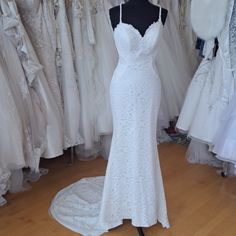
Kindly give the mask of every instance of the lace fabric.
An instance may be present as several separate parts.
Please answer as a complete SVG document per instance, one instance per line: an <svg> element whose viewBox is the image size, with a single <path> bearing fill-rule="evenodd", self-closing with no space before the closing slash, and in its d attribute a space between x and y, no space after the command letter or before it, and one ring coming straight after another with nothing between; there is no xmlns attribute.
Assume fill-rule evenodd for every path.
<svg viewBox="0 0 236 236"><path fill-rule="evenodd" d="M126 63L119 63L115 70L111 83L110 92L113 122L113 135L109 159L105 179L101 177L89 178L83 179L60 191L54 199L51 205L50 210L51 215L62 224L71 229L84 235L100 235L110 229L122 224L123 219L131 219L134 226L148 227L154 224L158 221L165 227L169 227L165 197L158 154L156 136L157 120L161 99L161 84L157 72L154 67L155 49L160 37L163 26L161 22L152 25L142 38L131 26L121 22L115 30L114 34L116 46L119 54L119 60ZM133 70L133 62L140 65Z"/></svg>
<svg viewBox="0 0 236 236"><path fill-rule="evenodd" d="M10 178L10 172L2 169L0 167L0 206L2 206L6 204L7 203L6 199L3 198L3 195L9 190L10 184L9 180Z"/></svg>

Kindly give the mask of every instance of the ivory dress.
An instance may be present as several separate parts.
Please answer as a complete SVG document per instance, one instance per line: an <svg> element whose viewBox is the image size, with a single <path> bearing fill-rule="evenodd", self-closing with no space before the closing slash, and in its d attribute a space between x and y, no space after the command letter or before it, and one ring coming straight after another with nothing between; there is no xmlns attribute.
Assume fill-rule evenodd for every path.
<svg viewBox="0 0 236 236"><path fill-rule="evenodd" d="M16 0L17 5L22 21L31 41L36 53L40 63L43 67L43 70L51 91L56 101L61 113L62 113L62 101L61 94L57 77L56 64L56 27L53 9L51 4L52 0Z"/></svg>
<svg viewBox="0 0 236 236"><path fill-rule="evenodd" d="M161 7L158 21L151 24L143 37L132 25L122 22L122 5L120 6L120 22L116 28L114 33L115 41L119 54L119 61L112 79L110 94L114 128L110 154L106 173L105 182L103 177L87 178L79 181L60 191L54 199L50 208L50 212L53 217L62 224L71 229L84 235L97 236L121 224L124 219L131 219L134 226L148 227L155 224L159 221L164 227L169 227L165 197L158 154L156 135L158 113L160 105L161 93L161 86L157 70L154 67L154 59L157 52L156 48L163 26L161 20Z"/></svg>

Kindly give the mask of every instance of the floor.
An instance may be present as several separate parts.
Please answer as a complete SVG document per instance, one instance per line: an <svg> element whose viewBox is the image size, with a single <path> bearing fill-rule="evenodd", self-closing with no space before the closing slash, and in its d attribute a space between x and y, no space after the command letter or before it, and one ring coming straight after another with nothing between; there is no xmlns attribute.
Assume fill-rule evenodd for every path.
<svg viewBox="0 0 236 236"><path fill-rule="evenodd" d="M185 158L186 148L180 145L172 144L161 144L159 150L161 163L167 200L169 217L171 225L171 229L164 229L158 224L150 228L144 230L146 236L236 236L236 178L223 178L217 175L215 169L207 166L188 164ZM102 157L90 162L75 161L73 166L65 165L69 158L69 153L63 157L52 160L43 161L43 166L50 169L49 175L44 176L36 183L32 184L32 189L22 193L7 195L8 204L0 208L0 236L73 236L78 235L65 228L49 217L48 213L48 209L51 200L60 189L84 177L104 175L106 164ZM109 232L104 236L138 236L136 229L131 226L129 221L125 221L123 225Z"/></svg>

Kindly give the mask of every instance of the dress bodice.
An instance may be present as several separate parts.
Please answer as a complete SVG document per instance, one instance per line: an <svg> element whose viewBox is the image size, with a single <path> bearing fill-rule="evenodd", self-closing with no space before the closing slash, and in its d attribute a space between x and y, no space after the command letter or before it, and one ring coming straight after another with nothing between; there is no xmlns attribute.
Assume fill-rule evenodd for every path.
<svg viewBox="0 0 236 236"><path fill-rule="evenodd" d="M119 54L119 58L121 62L128 63L135 63L141 64L145 62L151 62L156 55L156 51L157 45L161 30L163 27L161 20L161 7L159 13L159 18L157 22L153 22L148 28L143 37L141 34L133 25L122 22L122 5L120 5L120 20L119 24L115 27L114 33L115 43Z"/></svg>

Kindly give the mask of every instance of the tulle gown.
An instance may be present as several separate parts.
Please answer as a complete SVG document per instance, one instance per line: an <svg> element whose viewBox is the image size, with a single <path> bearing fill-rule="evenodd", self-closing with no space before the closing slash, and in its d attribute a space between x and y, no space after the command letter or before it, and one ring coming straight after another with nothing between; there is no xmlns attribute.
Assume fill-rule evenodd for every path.
<svg viewBox="0 0 236 236"><path fill-rule="evenodd" d="M236 114L236 94L235 94L226 110L225 111L222 116L220 126L214 138L214 145L213 152L217 154L217 158L224 161L233 163L236 167Z"/></svg>
<svg viewBox="0 0 236 236"><path fill-rule="evenodd" d="M220 126L214 138L214 147L213 152L217 154L217 158L224 161L233 163L235 167L236 163L236 131L235 133L236 127L236 93L235 93L229 105L223 113L220 119ZM234 1L234 5L229 27L229 41L230 63L230 67L232 68L234 79L236 78L235 69L236 71L236 33L235 29L236 25L236 4Z"/></svg>
<svg viewBox="0 0 236 236"><path fill-rule="evenodd" d="M205 57L201 63L189 87L182 110L177 123L177 128L188 133L189 136L195 139L213 146L213 141L217 131L219 129L221 117L233 96L236 87L233 72L231 69L229 51L229 23L233 9L234 1L230 1L226 22L224 29L218 37L219 43L219 49L215 58L211 58L214 45L214 40L211 42L207 42L206 46L207 48Z"/></svg>

